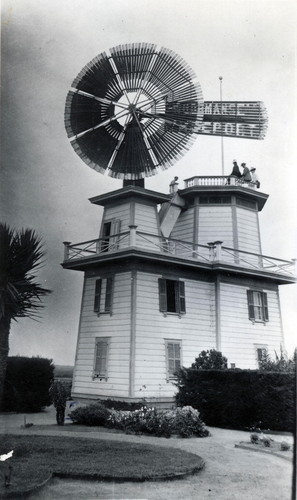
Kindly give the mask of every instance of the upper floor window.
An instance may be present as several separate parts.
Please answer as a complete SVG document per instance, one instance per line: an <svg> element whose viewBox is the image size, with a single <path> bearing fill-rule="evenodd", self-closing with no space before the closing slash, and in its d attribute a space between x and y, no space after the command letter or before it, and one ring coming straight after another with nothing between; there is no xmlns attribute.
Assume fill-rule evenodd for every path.
<svg viewBox="0 0 297 500"><path fill-rule="evenodd" d="M260 291L247 290L248 307L249 315L249 319L254 322L265 322L269 321L268 308L267 293Z"/></svg>
<svg viewBox="0 0 297 500"><path fill-rule="evenodd" d="M240 197L236 197L236 204L243 207L248 208L255 209L257 208L257 204L256 201L255 201Z"/></svg>
<svg viewBox="0 0 297 500"><path fill-rule="evenodd" d="M199 203L202 204L231 204L231 196L200 196L199 199Z"/></svg>
<svg viewBox="0 0 297 500"><path fill-rule="evenodd" d="M167 375L167 380L170 379L175 378L175 374L181 367L181 341L173 340L166 340L166 353Z"/></svg>
<svg viewBox="0 0 297 500"><path fill-rule="evenodd" d="M94 367L93 378L102 378L107 379L108 375L108 363L109 343L110 339L107 337L103 338L96 338L95 353Z"/></svg>
<svg viewBox="0 0 297 500"><path fill-rule="evenodd" d="M170 313L183 314L186 312L185 295L185 285L183 281L159 278L159 301L160 311L166 313Z"/></svg>
<svg viewBox="0 0 297 500"><path fill-rule="evenodd" d="M113 284L114 280L112 276L107 278L101 279L101 278L96 280L95 285L94 307L94 311L98 314L107 313L112 314L112 306Z"/></svg>

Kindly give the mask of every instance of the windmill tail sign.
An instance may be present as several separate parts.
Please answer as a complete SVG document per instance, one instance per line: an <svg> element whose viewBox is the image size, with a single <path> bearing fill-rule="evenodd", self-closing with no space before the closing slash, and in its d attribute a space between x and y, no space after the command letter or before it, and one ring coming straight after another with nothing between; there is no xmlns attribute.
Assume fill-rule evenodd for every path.
<svg viewBox="0 0 297 500"><path fill-rule="evenodd" d="M264 139L267 129L267 112L262 102L234 101L204 101L204 111L203 122L197 131L198 134L207 135L213 135L242 138L251 139Z"/></svg>
<svg viewBox="0 0 297 500"><path fill-rule="evenodd" d="M174 130L188 129L192 128L192 132L201 135L206 135L232 137L247 139L264 139L267 129L267 113L263 103L259 101L206 101L198 103L195 101L189 101L181 103L176 101L174 102L167 102L165 118L168 130L170 121ZM189 112L195 116L198 112L198 106L203 117L201 122L197 122L188 120L187 123L183 123L177 127L174 116L178 116L181 123L183 113L189 116Z"/></svg>

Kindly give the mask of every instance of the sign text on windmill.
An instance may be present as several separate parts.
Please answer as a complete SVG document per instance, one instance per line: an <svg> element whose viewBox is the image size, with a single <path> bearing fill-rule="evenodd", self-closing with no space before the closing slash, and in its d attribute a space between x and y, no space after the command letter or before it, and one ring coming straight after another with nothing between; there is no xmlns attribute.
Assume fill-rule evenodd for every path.
<svg viewBox="0 0 297 500"><path fill-rule="evenodd" d="M198 130L198 134L224 136L253 139L263 139L267 129L267 116L265 108L262 102L234 101L204 101L204 111L203 122Z"/></svg>

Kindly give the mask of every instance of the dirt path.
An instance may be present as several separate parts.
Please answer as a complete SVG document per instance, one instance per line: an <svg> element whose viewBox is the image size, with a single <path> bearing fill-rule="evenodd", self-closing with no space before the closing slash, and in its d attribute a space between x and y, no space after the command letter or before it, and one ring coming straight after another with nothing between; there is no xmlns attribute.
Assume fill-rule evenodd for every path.
<svg viewBox="0 0 297 500"><path fill-rule="evenodd" d="M143 442L182 449L200 455L206 462L205 469L201 472L186 479L162 482L127 483L108 483L55 478L46 487L32 495L28 498L47 500L57 499L62 500L124 499L153 500L204 500L208 499L219 500L291 500L292 464L287 460L281 458L247 450L238 449L234 447L236 443L247 440L249 435L245 432L211 428L211 437L202 439L196 438L185 439L177 438L170 439L127 435L94 430L89 428L83 432L77 426L77 431L67 426L60 428L51 425L55 423L53 411L49 410L45 413L32 415L26 420L34 422L34 426L28 429L20 429L24 417L19 415L6 416L0 415L0 432L28 433L54 435L82 436L86 438L95 438L126 441ZM276 440L283 440L284 436L272 436ZM292 437L285 437L286 440L292 442Z"/></svg>

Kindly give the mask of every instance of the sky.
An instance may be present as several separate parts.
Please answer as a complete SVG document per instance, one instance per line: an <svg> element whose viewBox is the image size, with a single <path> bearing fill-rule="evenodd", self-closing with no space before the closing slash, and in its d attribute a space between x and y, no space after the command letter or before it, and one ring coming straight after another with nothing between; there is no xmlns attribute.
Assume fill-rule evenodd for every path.
<svg viewBox="0 0 297 500"><path fill-rule="evenodd" d="M2 0L2 125L1 220L18 229L25 227L34 228L43 240L47 260L38 274L39 283L53 291L45 300L41 318L38 322L22 318L12 325L10 340L10 355L44 356L53 359L56 364L74 364L83 278L83 273L63 269L60 265L63 259L63 241L78 242L98 238L102 209L89 203L88 198L121 188L121 181L99 174L85 165L72 149L64 128L65 99L72 82L82 68L98 54L120 44L139 42L153 43L171 49L183 58L196 73L205 100L220 100L219 76L223 76L223 100L262 100L267 108L269 122L266 138L260 141L224 138L225 173L231 172L232 159L255 166L261 182L261 191L270 195L260 217L263 254L288 260L297 257L296 223L297 219L295 162L296 148L294 141L296 134L296 4L294 0L182 0L47 0ZM221 138L200 135L188 153L172 167L146 180L146 188L167 193L169 182L177 175L181 181L195 175L221 175ZM283 285L280 293L286 346L290 355L296 345L296 285Z"/></svg>

